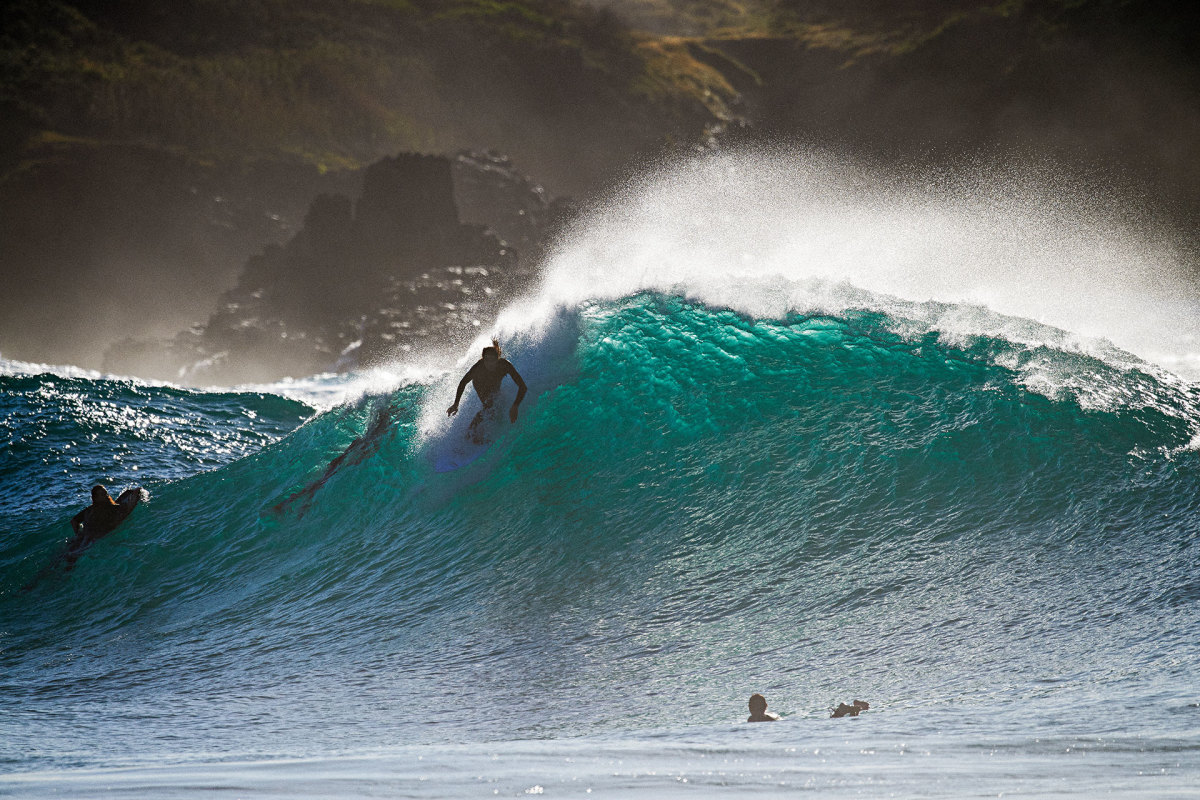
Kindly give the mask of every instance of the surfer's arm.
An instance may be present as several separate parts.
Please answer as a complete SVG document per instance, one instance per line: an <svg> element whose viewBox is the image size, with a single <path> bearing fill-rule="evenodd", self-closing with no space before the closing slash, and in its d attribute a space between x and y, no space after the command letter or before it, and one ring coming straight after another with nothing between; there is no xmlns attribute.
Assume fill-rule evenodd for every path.
<svg viewBox="0 0 1200 800"><path fill-rule="evenodd" d="M459 403L467 385L471 380L474 369L474 367L466 373L458 385L454 402L447 410L447 415L457 414Z"/></svg>
<svg viewBox="0 0 1200 800"><path fill-rule="evenodd" d="M520 375L515 368L509 362L508 367L508 373L518 387L517 395L510 409L510 421L515 422L517 417L517 411L519 406L526 394L527 388L525 383Z"/></svg>
<svg viewBox="0 0 1200 800"><path fill-rule="evenodd" d="M78 513L71 519L70 523L73 530L76 535L80 534L86 512L86 509Z"/></svg>

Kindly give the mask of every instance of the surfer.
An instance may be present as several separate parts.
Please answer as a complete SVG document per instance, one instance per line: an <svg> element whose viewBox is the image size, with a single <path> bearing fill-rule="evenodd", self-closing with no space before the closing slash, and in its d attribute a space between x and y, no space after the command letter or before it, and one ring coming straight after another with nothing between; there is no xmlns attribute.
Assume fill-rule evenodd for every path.
<svg viewBox="0 0 1200 800"><path fill-rule="evenodd" d="M73 551L80 547L86 546L109 533L126 518L140 499L140 489L128 489L120 495L120 501L114 501L104 486L96 485L91 490L92 504L81 511L72 518L71 525L76 537L69 548Z"/></svg>
<svg viewBox="0 0 1200 800"><path fill-rule="evenodd" d="M458 385L454 403L447 410L447 416L455 415L458 411L460 400L467 384L472 383L483 406L482 410L474 418L469 427L473 438L477 438L476 429L482 420L493 413L492 407L504 377L510 376L519 389L509 412L510 422L516 423L518 416L518 408L526 393L527 387L519 373L509 361L501 357L501 348L497 339L492 339L492 346L483 348L482 357L464 376Z"/></svg>
<svg viewBox="0 0 1200 800"><path fill-rule="evenodd" d="M92 543L113 531L132 511L143 498L143 490L139 487L125 489L114 502L104 486L96 485L91 490L92 504L75 515L70 522L75 535L66 548L53 562L45 567L30 581L22 587L22 591L28 592L44 577L52 573L61 564L65 564L64 571L72 570L75 563Z"/></svg>
<svg viewBox="0 0 1200 800"><path fill-rule="evenodd" d="M767 712L768 703L762 694L756 693L749 698L749 705L750 715L747 721L752 722L777 721L780 720L780 716L772 712Z"/></svg>
<svg viewBox="0 0 1200 800"><path fill-rule="evenodd" d="M78 560L91 544L110 533L127 518L143 497L143 490L139 487L125 489L114 502L104 485L96 485L91 488L92 504L75 515L70 521L75 536L67 545L65 550L30 581L22 587L22 591L28 592L42 579L62 565L65 572L71 571Z"/></svg>
<svg viewBox="0 0 1200 800"><path fill-rule="evenodd" d="M863 711L869 709L869 702L855 699L851 704L840 703L831 713L831 718L838 718L847 716L856 717Z"/></svg>
<svg viewBox="0 0 1200 800"><path fill-rule="evenodd" d="M76 536L68 545L63 558L70 567L92 543L113 531L132 511L142 498L142 491L140 487L125 489L115 502L103 485L96 485L91 489L92 504L81 511L72 518L70 524Z"/></svg>

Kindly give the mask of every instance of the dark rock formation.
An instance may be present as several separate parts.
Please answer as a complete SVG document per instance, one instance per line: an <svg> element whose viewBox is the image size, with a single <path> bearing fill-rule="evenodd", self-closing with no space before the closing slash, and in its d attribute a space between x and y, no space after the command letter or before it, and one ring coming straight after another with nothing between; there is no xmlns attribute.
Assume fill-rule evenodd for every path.
<svg viewBox="0 0 1200 800"><path fill-rule="evenodd" d="M284 245L270 245L247 261L236 287L225 294L207 323L159 344L124 339L108 349L104 370L195 383L241 383L351 369L395 357L431 343L455 339L487 322L502 300L530 281L542 247L570 207L547 201L543 190L518 173L503 155L464 153L455 158L405 154L383 159L363 171L361 195L356 203L342 195L320 195L312 202L301 229ZM465 208L469 223L460 220L459 204Z"/></svg>
<svg viewBox="0 0 1200 800"><path fill-rule="evenodd" d="M521 254L521 264L526 265L537 262L549 236L570 213L570 200L549 200L544 189L517 171L512 163L506 156L490 151L486 153L463 152L456 157L453 166L454 193L460 216L467 223L486 226L500 236L507 246Z"/></svg>

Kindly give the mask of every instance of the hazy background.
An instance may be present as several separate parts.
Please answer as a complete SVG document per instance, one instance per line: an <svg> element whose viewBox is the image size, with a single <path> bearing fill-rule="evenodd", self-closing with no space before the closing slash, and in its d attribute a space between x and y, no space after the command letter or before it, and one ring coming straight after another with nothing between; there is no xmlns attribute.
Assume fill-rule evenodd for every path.
<svg viewBox="0 0 1200 800"><path fill-rule="evenodd" d="M312 199L321 193L357 194L363 168L383 156L405 151L451 154L461 149L502 151L548 193L586 201L664 154L699 148L735 149L746 140L802 141L903 174L994 165L1041 166L1119 198L1139 225L1188 245L1200 214L1200 64L1196 61L1198 11L1166 3L1078 0L804 2L800 0L513 0L185 0L164 4L141 0L11 0L0 10L0 279L0 354L7 358L98 367L104 350L121 337L168 336L207 319L222 292L234 285L248 257L295 234Z"/></svg>

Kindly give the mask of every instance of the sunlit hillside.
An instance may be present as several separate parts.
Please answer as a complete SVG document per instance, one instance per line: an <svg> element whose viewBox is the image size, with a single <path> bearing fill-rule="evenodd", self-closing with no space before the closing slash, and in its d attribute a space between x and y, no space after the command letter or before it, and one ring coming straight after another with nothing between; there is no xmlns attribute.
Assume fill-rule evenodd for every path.
<svg viewBox="0 0 1200 800"><path fill-rule="evenodd" d="M15 156L35 157L49 146L134 142L184 150L199 157L248 159L290 157L327 168L355 167L397 150L443 151L488 145L540 163L547 179L561 179L568 190L583 185L570 174L595 172L612 154L609 142L621 142L621 148L650 146L700 127L709 113L694 86L656 71L661 65L612 14L562 0L379 2L375 0L196 0L166 4L135 0L114 2L15 0L0 11L0 50L7 66L3 80L4 141L10 167Z"/></svg>

